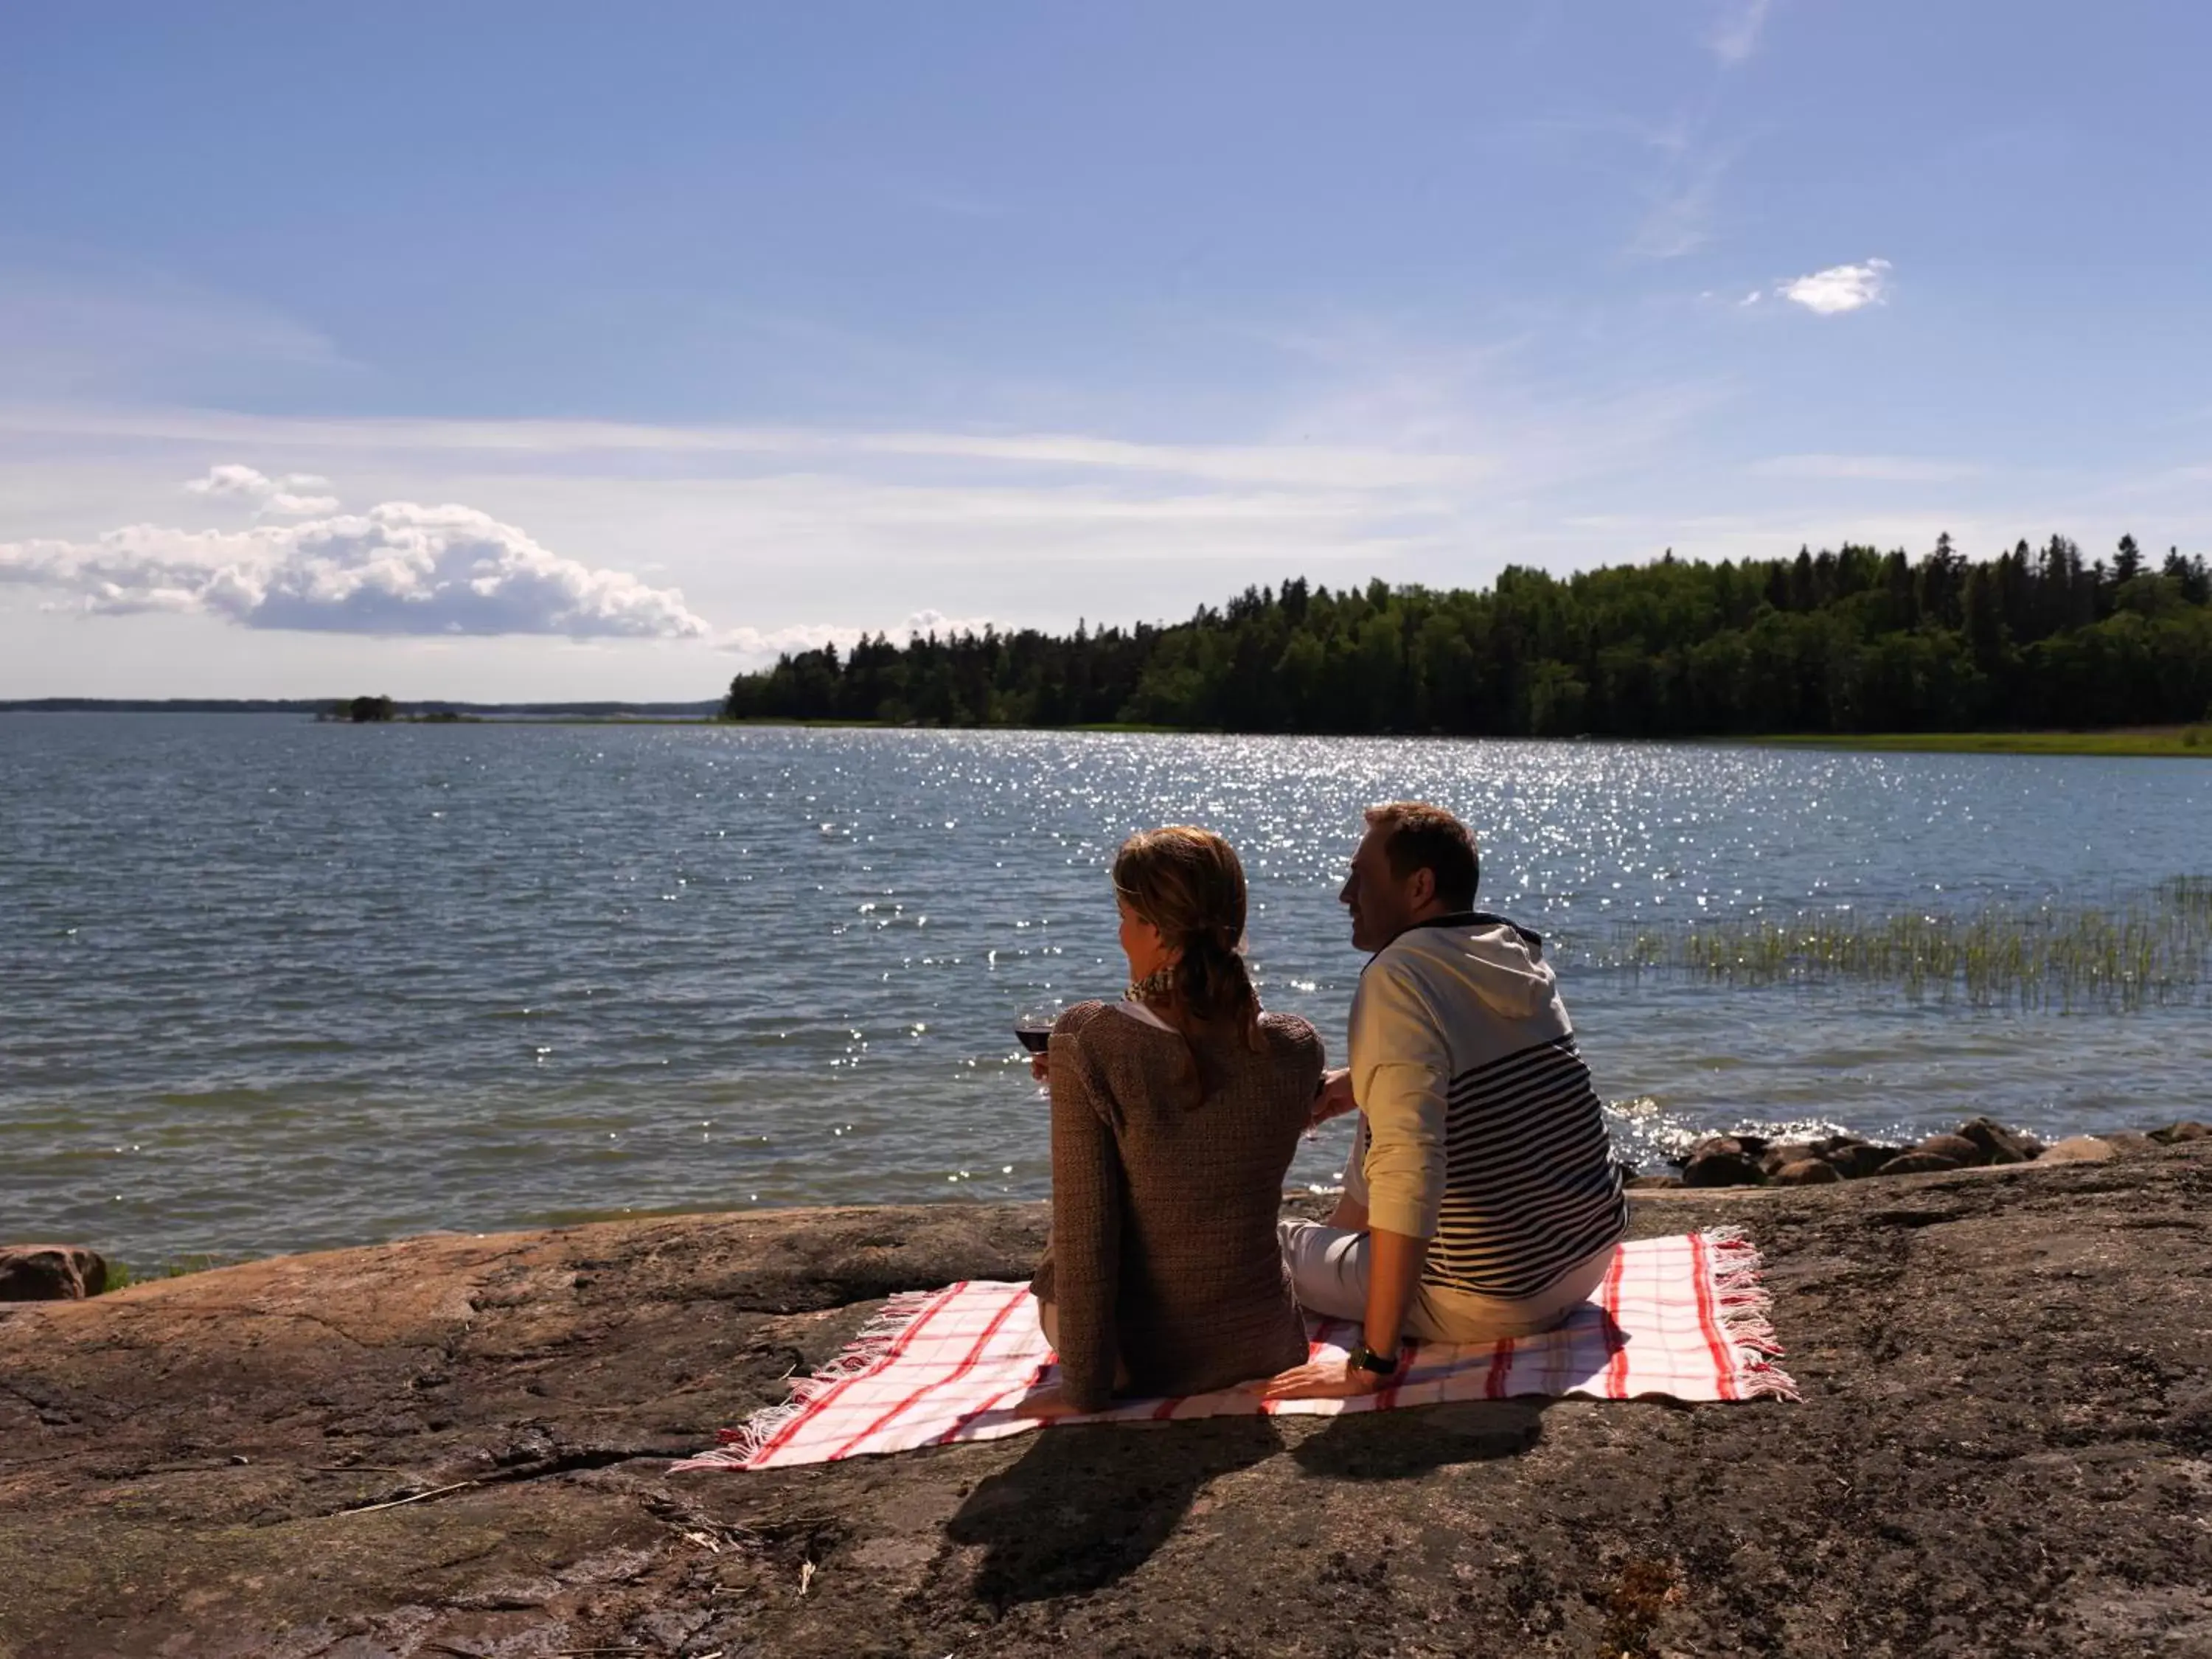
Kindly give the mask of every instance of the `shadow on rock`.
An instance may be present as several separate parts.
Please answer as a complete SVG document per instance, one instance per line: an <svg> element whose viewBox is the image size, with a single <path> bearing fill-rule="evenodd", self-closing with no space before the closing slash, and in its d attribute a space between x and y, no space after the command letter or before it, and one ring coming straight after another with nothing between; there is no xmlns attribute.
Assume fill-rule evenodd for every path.
<svg viewBox="0 0 2212 1659"><path fill-rule="evenodd" d="M1534 1448L1542 1437L1541 1413L1553 1402L1547 1397L1467 1402L1336 1417L1325 1430L1298 1444L1291 1455L1308 1474L1348 1480L1384 1480L1415 1478L1439 1468L1516 1456Z"/></svg>
<svg viewBox="0 0 2212 1659"><path fill-rule="evenodd" d="M1282 1450L1281 1437L1269 1418L1233 1418L1194 1421L1164 1430L1109 1426L1053 1428L1042 1431L1018 1464L981 1483L946 1527L953 1542L986 1547L972 1586L975 1598L1000 1606L1094 1591L1115 1583L1146 1562L1172 1534L1201 1488L1217 1477L1250 1467Z"/></svg>

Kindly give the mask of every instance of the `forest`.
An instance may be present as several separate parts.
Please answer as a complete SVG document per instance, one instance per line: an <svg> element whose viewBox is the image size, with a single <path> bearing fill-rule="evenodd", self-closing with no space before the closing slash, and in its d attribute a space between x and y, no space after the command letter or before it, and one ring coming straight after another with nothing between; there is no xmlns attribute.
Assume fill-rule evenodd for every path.
<svg viewBox="0 0 2212 1659"><path fill-rule="evenodd" d="M918 725L1048 726L1115 723L1235 732L1638 737L2097 727L2195 721L2212 714L2212 568L2175 550L2155 563L2129 538L2093 561L2064 536L1975 562L1957 554L1948 534L1923 557L1853 545L1783 559L1707 563L1674 557L1565 575L1509 567L1485 590L1370 584L1333 592L1299 578L1244 592L1176 623L917 636L901 646L878 633L842 653L834 646L785 655L771 668L733 678L721 709L725 718L855 720Z"/></svg>

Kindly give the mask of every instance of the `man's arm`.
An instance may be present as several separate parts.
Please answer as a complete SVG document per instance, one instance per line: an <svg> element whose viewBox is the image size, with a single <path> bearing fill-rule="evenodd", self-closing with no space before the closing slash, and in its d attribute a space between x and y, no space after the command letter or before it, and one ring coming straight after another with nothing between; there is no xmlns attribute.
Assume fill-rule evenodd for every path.
<svg viewBox="0 0 2212 1659"><path fill-rule="evenodd" d="M1363 1334L1366 1346L1379 1355L1395 1354L1421 1274L1428 1245L1437 1229L1446 1175L1445 1120L1451 1062L1442 1029L1417 983L1386 961L1371 969L1355 1007L1352 1046L1355 1083L1365 1122L1365 1219L1370 1235L1370 1279Z"/></svg>
<svg viewBox="0 0 2212 1659"><path fill-rule="evenodd" d="M1370 1288L1364 1320L1363 1342L1369 1350L1378 1356L1395 1357L1400 1351L1404 1318L1418 1287L1429 1241L1382 1229L1370 1229Z"/></svg>
<svg viewBox="0 0 2212 1659"><path fill-rule="evenodd" d="M1444 1123L1450 1064L1441 1028L1414 984L1379 964L1370 969L1354 1003L1352 1034L1352 1078L1364 1119L1352 1158L1364 1170L1364 1191L1347 1170L1346 1190L1332 1216L1333 1225L1368 1233L1368 1296L1363 1313L1362 1343L1376 1355L1395 1358L1402 1340L1405 1319L1418 1290L1429 1241L1436 1230L1445 1176ZM1389 1377L1348 1364L1340 1369L1310 1364L1283 1373L1265 1386L1268 1398L1285 1399L1374 1392L1387 1384Z"/></svg>

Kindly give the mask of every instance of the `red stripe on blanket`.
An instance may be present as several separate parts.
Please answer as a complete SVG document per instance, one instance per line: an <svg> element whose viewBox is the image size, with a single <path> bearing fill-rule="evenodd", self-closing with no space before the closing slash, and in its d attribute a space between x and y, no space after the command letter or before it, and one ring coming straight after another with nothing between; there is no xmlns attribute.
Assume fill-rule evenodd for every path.
<svg viewBox="0 0 2212 1659"><path fill-rule="evenodd" d="M746 1462L747 1468L761 1466L810 1419L817 1416L852 1385L888 1366L902 1353L923 1326L957 1297L968 1281L957 1281L943 1291L910 1321L875 1362L837 1382L789 1422Z"/></svg>
<svg viewBox="0 0 2212 1659"><path fill-rule="evenodd" d="M965 1376L975 1365L989 1342L1018 1304L1020 1297L1010 1297L988 1323L960 1364L951 1371L913 1390L867 1427L830 1454L827 1461L840 1461L855 1447L874 1436L922 1399Z"/></svg>
<svg viewBox="0 0 2212 1659"><path fill-rule="evenodd" d="M1610 1353L1605 1373L1604 1398L1625 1399L1627 1367L1626 1346L1619 1319L1620 1301L1625 1264L1625 1256L1617 1247L1605 1279L1600 1305L1605 1325L1605 1337Z"/></svg>
<svg viewBox="0 0 2212 1659"><path fill-rule="evenodd" d="M1689 1234L1694 1267L1693 1279L1698 1315L1704 1339L1714 1364L1717 1394L1722 1401L1735 1399L1730 1351L1718 1326L1713 1299L1706 1243L1699 1234Z"/></svg>

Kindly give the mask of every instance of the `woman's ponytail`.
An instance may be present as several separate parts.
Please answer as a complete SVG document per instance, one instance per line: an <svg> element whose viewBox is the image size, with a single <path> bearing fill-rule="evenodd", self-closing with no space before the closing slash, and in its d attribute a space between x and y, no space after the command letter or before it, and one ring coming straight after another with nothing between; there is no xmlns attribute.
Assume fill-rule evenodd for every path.
<svg viewBox="0 0 2212 1659"><path fill-rule="evenodd" d="M1255 1051L1261 1045L1258 998L1243 954L1248 893L1244 876L1233 848L1213 832L1186 826L1170 826L1133 836L1119 850L1112 874L1117 892L1137 915L1157 929L1177 953L1156 1011L1183 1036L1188 1048L1191 1074L1198 1101L1212 1092L1199 1057L1198 1038L1233 1036Z"/></svg>

